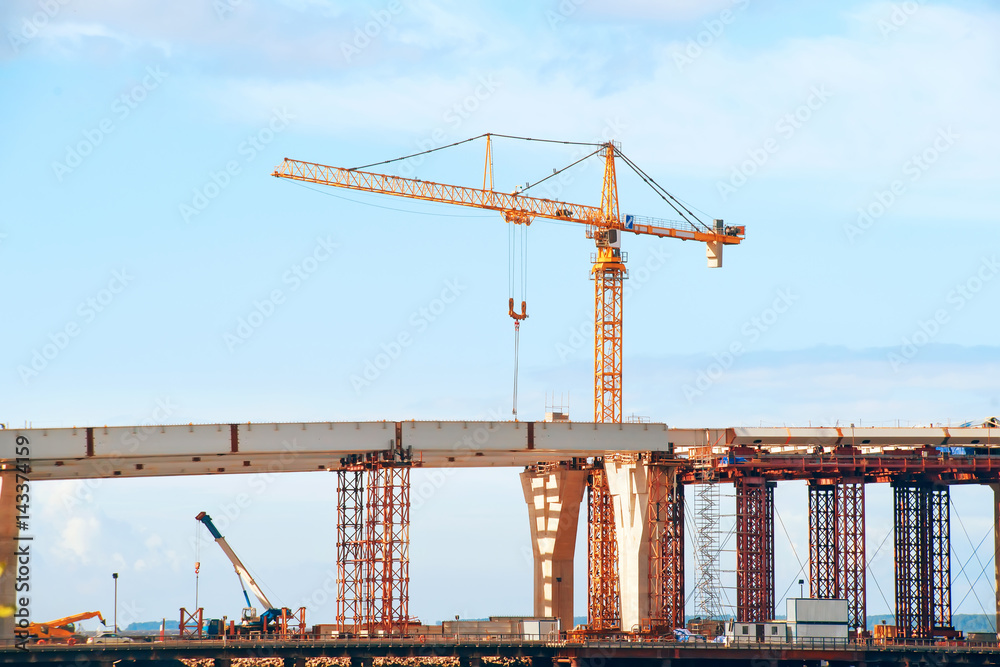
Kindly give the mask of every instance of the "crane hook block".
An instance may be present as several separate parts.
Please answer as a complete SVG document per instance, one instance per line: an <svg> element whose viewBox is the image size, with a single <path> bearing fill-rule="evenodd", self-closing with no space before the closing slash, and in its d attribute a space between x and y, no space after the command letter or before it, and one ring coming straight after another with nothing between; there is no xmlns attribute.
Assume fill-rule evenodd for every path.
<svg viewBox="0 0 1000 667"><path fill-rule="evenodd" d="M526 308L526 302L524 301L521 302L521 310L520 314L516 313L514 309L514 299L510 297L509 302L509 316L517 321L527 319Z"/></svg>

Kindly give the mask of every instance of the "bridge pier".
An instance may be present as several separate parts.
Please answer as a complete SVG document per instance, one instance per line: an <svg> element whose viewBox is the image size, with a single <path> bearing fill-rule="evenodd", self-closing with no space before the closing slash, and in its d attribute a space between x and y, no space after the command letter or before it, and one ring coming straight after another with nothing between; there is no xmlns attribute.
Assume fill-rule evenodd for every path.
<svg viewBox="0 0 1000 667"><path fill-rule="evenodd" d="M372 667L373 663L373 657L369 655L363 656L358 656L352 655L350 658L350 667Z"/></svg>
<svg viewBox="0 0 1000 667"><path fill-rule="evenodd" d="M530 468L521 473L521 482L530 522L534 567L534 615L538 617L559 618L563 631L573 629L573 567L579 514L588 472L584 470Z"/></svg>
<svg viewBox="0 0 1000 667"><path fill-rule="evenodd" d="M649 569L650 537L649 512L649 466L645 461L625 462L605 460L605 468L609 490L614 505L615 527L618 550L621 629L627 632L641 629L642 621L650 618L650 592Z"/></svg>
<svg viewBox="0 0 1000 667"><path fill-rule="evenodd" d="M303 657L284 657L283 660L283 667L305 667L306 663L306 659Z"/></svg>
<svg viewBox="0 0 1000 667"><path fill-rule="evenodd" d="M950 550L950 487L923 480L901 479L892 482L895 508L894 531L896 598L896 623L904 637L923 638L931 636L933 628L952 628Z"/></svg>
<svg viewBox="0 0 1000 667"><path fill-rule="evenodd" d="M774 570L774 491L776 484L761 477L743 477L735 481L736 495L737 583L737 609L736 620L742 622L760 622L774 618L775 609Z"/></svg>
<svg viewBox="0 0 1000 667"><path fill-rule="evenodd" d="M848 626L853 631L866 626L864 482L859 479L850 478L836 479L823 478L810 480L808 488L809 508L810 584L810 596L814 598L842 598L848 600Z"/></svg>
<svg viewBox="0 0 1000 667"><path fill-rule="evenodd" d="M16 486L16 470L10 470L0 473L0 562L3 566L3 572L0 576L0 606L9 606L17 609L16 581L18 568L17 556L18 544L17 538L19 533L16 522L15 496ZM0 641L10 642L15 638L15 618L11 616L0 617Z"/></svg>

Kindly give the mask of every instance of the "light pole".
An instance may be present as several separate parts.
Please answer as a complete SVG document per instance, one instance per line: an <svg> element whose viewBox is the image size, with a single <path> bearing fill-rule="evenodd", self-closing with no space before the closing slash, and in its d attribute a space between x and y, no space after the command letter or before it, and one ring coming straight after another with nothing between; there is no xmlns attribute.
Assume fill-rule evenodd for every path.
<svg viewBox="0 0 1000 667"><path fill-rule="evenodd" d="M114 631L117 635L118 630L117 619L117 589L118 573L116 572L112 574L114 582Z"/></svg>
<svg viewBox="0 0 1000 667"><path fill-rule="evenodd" d="M804 598L804 579L799 579L798 582L800 586L800 598Z"/></svg>

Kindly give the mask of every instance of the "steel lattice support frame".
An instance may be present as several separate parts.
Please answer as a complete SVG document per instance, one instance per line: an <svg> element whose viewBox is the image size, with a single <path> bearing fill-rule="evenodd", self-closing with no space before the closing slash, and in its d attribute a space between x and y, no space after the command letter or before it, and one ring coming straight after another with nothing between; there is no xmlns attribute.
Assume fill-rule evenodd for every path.
<svg viewBox="0 0 1000 667"><path fill-rule="evenodd" d="M809 484L808 489L809 512L810 582L810 598L837 598L838 584L839 541L837 537L836 488L832 485Z"/></svg>
<svg viewBox="0 0 1000 667"><path fill-rule="evenodd" d="M737 596L737 622L757 622L771 619L774 615L774 483L758 477L744 477L736 480Z"/></svg>
<svg viewBox="0 0 1000 667"><path fill-rule="evenodd" d="M340 632L356 633L366 626L368 605L367 592L368 561L366 550L364 486L365 471L359 470L337 470L338 523L337 528L337 565L338 569L336 621Z"/></svg>
<svg viewBox="0 0 1000 667"><path fill-rule="evenodd" d="M602 631L620 628L621 621L617 547L613 504L602 462L598 463L589 476L587 491L588 517L588 624L591 630Z"/></svg>
<svg viewBox="0 0 1000 667"><path fill-rule="evenodd" d="M848 626L853 629L866 627L864 483L853 480L830 483L810 482L808 489L809 500L810 596L816 598L836 598L848 600Z"/></svg>
<svg viewBox="0 0 1000 667"><path fill-rule="evenodd" d="M338 488L337 561L338 565L337 600L337 625L341 632L354 633L367 632L370 636L380 631L386 634L405 634L409 620L408 610L410 493L410 462L396 460L389 462L368 460L337 472Z"/></svg>
<svg viewBox="0 0 1000 667"><path fill-rule="evenodd" d="M839 564L841 569L839 577L840 595L848 600L848 620L849 628L867 628L866 603L865 486L864 481L844 480L837 487L838 494L837 507L841 544Z"/></svg>
<svg viewBox="0 0 1000 667"><path fill-rule="evenodd" d="M936 485L923 481L899 480L893 483L895 513L894 539L895 553L896 603L896 623L904 637L927 638L931 636L934 628L951 628L950 571L950 492L947 486Z"/></svg>
<svg viewBox="0 0 1000 667"><path fill-rule="evenodd" d="M367 579L369 635L382 631L387 635L395 633L405 634L409 620L408 607L409 561L410 469L409 465L375 465L368 472L367 521L366 529L369 575Z"/></svg>
<svg viewBox="0 0 1000 667"><path fill-rule="evenodd" d="M684 497L683 486L677 479L677 467L650 465L648 474L649 486L649 501L648 514L650 547L649 560L650 624L654 632L670 631L674 628L685 627L684 554Z"/></svg>
<svg viewBox="0 0 1000 667"><path fill-rule="evenodd" d="M601 248L598 261L593 268L595 288L595 359L594 378L595 422L622 423L622 315L624 266L610 255L610 249ZM603 262L607 253L608 263Z"/></svg>

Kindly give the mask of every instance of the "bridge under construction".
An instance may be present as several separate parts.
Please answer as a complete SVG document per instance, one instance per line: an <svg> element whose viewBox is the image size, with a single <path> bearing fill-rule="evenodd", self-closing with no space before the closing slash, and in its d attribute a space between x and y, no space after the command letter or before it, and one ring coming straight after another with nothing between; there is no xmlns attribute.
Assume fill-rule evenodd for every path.
<svg viewBox="0 0 1000 667"><path fill-rule="evenodd" d="M534 615L560 618L563 628L572 628L574 549L581 512L588 526L588 631L660 636L685 623L684 504L705 485L732 484L736 499L736 621L756 622L774 618L774 488L782 480L805 480L809 487L809 597L847 599L850 628L865 628L865 487L886 482L894 489L895 621L901 637L922 640L951 635L950 486L960 484L989 484L993 490L994 537L1000 545L1000 431L991 423L978 427L868 428L841 427L676 429L658 423L381 421L371 422L264 423L0 430L0 560L14 564L18 558L17 485L25 478L33 482L73 479L277 472L332 471L337 477L337 513L338 625L347 633L404 637L408 631L410 471L414 468L519 467L534 553ZM8 571L0 580L0 604L16 606L15 577ZM1 639L14 638L14 619L0 619ZM27 459L8 455L20 448L31 453Z"/></svg>

